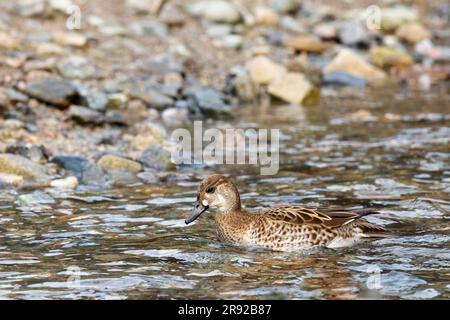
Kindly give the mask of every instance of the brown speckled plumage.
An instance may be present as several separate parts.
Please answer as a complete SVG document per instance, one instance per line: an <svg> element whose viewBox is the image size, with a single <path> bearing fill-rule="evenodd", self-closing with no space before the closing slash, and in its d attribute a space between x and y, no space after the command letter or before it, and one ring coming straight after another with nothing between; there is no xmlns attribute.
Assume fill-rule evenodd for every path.
<svg viewBox="0 0 450 320"><path fill-rule="evenodd" d="M219 211L215 217L217 232L220 239L231 244L246 247L259 247L283 251L294 251L313 248L318 246L335 247L348 246L364 238L375 237L384 237L389 234L385 229L361 219L362 216L377 213L371 210L355 210L351 211L343 210L321 209L313 207L297 206L285 206L273 208L265 211L250 213L241 208L239 192L231 180L221 175L213 175L203 181L198 190L196 210L201 213L193 213L193 219L187 219L185 223L190 223L210 207L216 207Z"/></svg>

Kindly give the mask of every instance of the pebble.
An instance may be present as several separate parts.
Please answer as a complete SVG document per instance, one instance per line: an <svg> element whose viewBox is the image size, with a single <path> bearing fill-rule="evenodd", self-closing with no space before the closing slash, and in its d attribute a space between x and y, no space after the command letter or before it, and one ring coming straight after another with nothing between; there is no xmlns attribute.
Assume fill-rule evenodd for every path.
<svg viewBox="0 0 450 320"><path fill-rule="evenodd" d="M164 123L169 126L180 126L184 123L188 121L188 113L187 109L173 108L168 108L162 112L161 117Z"/></svg>
<svg viewBox="0 0 450 320"><path fill-rule="evenodd" d="M55 188L62 189L74 189L77 187L79 183L78 179L75 176L71 176L63 179L57 179L50 182L50 186Z"/></svg>
<svg viewBox="0 0 450 320"><path fill-rule="evenodd" d="M82 56L72 56L61 59L57 66L60 73L63 77L73 79L86 79L91 78L98 73L96 67L86 58Z"/></svg>
<svg viewBox="0 0 450 320"><path fill-rule="evenodd" d="M63 107L68 107L78 96L77 90L73 83L67 80L63 80L55 78L51 78L33 82L26 85L23 91L28 95L36 99L54 106Z"/></svg>
<svg viewBox="0 0 450 320"><path fill-rule="evenodd" d="M342 72L358 77L362 78L371 84L378 84L386 79L386 74L381 70L373 66L367 62L361 57L349 49L342 49L338 54L324 69L324 73L331 72Z"/></svg>
<svg viewBox="0 0 450 320"><path fill-rule="evenodd" d="M103 170L95 164L92 163L88 160L82 157L70 156L58 156L51 159L51 162L55 163L61 168L68 171L76 177L82 184L89 185L106 185L106 180L105 175Z"/></svg>
<svg viewBox="0 0 450 320"><path fill-rule="evenodd" d="M187 93L188 102L190 103L190 108L194 110L198 109L204 116L209 117L231 116L231 106L226 102L226 98L223 93L212 88L208 87L199 87L201 88L196 88Z"/></svg>
<svg viewBox="0 0 450 320"><path fill-rule="evenodd" d="M373 64L378 67L383 69L393 67L407 67L412 65L413 61L412 57L407 54L391 48L385 47L375 47L370 52L370 57Z"/></svg>
<svg viewBox="0 0 450 320"><path fill-rule="evenodd" d="M352 21L343 24L339 30L339 38L342 43L348 46L355 46L359 45L368 46L371 40L371 36L368 31L367 27L358 21Z"/></svg>
<svg viewBox="0 0 450 320"><path fill-rule="evenodd" d="M365 79L343 72L324 72L322 81L323 85L326 85L347 86L359 88L363 88L367 85L367 81Z"/></svg>
<svg viewBox="0 0 450 320"><path fill-rule="evenodd" d="M13 174L1 173L0 171L0 189L2 185L9 185L16 186L20 185L24 183L24 178L21 176Z"/></svg>
<svg viewBox="0 0 450 320"><path fill-rule="evenodd" d="M231 2L226 1L222 0L209 0L205 1L201 1L189 6L188 10L193 14L198 16L202 16L208 20L212 22L226 23L233 24L237 23L242 19L241 14L237 7Z"/></svg>
<svg viewBox="0 0 450 320"><path fill-rule="evenodd" d="M431 38L431 34L422 24L415 22L411 23L410 23L402 25L396 30L395 35L399 38L408 42L412 44Z"/></svg>
<svg viewBox="0 0 450 320"><path fill-rule="evenodd" d="M105 170L122 171L128 172L136 174L142 171L142 165L135 161L117 156L113 155L105 155L98 160L97 165L101 168Z"/></svg>
<svg viewBox="0 0 450 320"><path fill-rule="evenodd" d="M102 113L99 112L86 107L74 105L71 105L68 111L68 116L73 120L78 123L82 125L87 125L91 124L94 125L98 125L104 123L105 119Z"/></svg>
<svg viewBox="0 0 450 320"><path fill-rule="evenodd" d="M290 48L303 52L322 54L328 47L328 45L320 40L313 36L299 36L297 37L289 38L284 41L284 46Z"/></svg>
<svg viewBox="0 0 450 320"><path fill-rule="evenodd" d="M44 167L24 157L18 155L10 154L0 154L0 173L12 174L20 176L27 180L46 181L50 180L45 171Z"/></svg>
<svg viewBox="0 0 450 320"><path fill-rule="evenodd" d="M163 148L156 146L151 146L143 151L141 155L138 159L146 168L150 168L158 170L165 170L175 167L171 160L171 153Z"/></svg>
<svg viewBox="0 0 450 320"><path fill-rule="evenodd" d="M250 74L252 81L258 84L268 84L273 80L285 74L287 70L283 66L278 64L274 62L270 59L264 56L259 56L250 60L246 63L246 67Z"/></svg>
<svg viewBox="0 0 450 320"><path fill-rule="evenodd" d="M53 41L60 45L66 46L81 47L79 48L84 47L87 45L88 41L87 37L79 33L73 32L66 32L58 31L53 33Z"/></svg>
<svg viewBox="0 0 450 320"><path fill-rule="evenodd" d="M299 73L289 72L282 77L277 78L269 84L268 88L268 92L272 95L276 97L292 104L300 104L310 93L313 89L312 85L303 74Z"/></svg>
<svg viewBox="0 0 450 320"><path fill-rule="evenodd" d="M54 204L56 203L54 199L48 194L42 191L34 191L34 192L26 194L19 195L17 198L16 203L21 206L26 206L43 205Z"/></svg>
<svg viewBox="0 0 450 320"><path fill-rule="evenodd" d="M278 24L279 18L279 17L276 11L275 11L270 8L263 6L257 6L254 10L253 12L255 20L256 23L259 24L270 27L276 26Z"/></svg>
<svg viewBox="0 0 450 320"><path fill-rule="evenodd" d="M300 1L298 0L268 0L268 2L267 2L269 6L270 7L279 13L284 14L286 14L294 11L298 9L300 5Z"/></svg>

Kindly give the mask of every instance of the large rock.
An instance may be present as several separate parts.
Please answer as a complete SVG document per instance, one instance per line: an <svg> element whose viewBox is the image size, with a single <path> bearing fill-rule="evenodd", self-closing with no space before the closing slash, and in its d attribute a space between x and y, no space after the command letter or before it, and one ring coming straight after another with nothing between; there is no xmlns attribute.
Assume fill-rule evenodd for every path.
<svg viewBox="0 0 450 320"><path fill-rule="evenodd" d="M36 181L48 181L49 177L46 173L44 167L23 157L18 155L8 154L0 154L0 172L2 173L15 175L20 176L27 180Z"/></svg>
<svg viewBox="0 0 450 320"><path fill-rule="evenodd" d="M396 35L397 37L406 41L410 43L414 44L423 40L431 38L431 34L422 24L415 22L412 23L410 23L400 26L396 31Z"/></svg>
<svg viewBox="0 0 450 320"><path fill-rule="evenodd" d="M264 56L259 56L250 60L246 63L246 67L250 74L251 79L258 84L268 84L273 80L285 74L287 70L283 66L278 64L274 62L270 59Z"/></svg>
<svg viewBox="0 0 450 320"><path fill-rule="evenodd" d="M191 111L200 110L201 113L206 116L210 117L231 116L231 107L226 101L226 97L220 92L212 88L208 87L201 87L199 88L195 88L191 90L186 94Z"/></svg>
<svg viewBox="0 0 450 320"><path fill-rule="evenodd" d="M101 157L97 163L99 167L105 170L112 171L123 171L132 173L136 174L142 171L142 165L135 161L128 159L112 155L106 155Z"/></svg>
<svg viewBox="0 0 450 320"><path fill-rule="evenodd" d="M368 83L373 84L377 84L386 79L386 74L381 70L373 66L367 62L361 57L352 51L348 49L342 49L338 54L324 69L324 73L331 72L343 72L365 79Z"/></svg>
<svg viewBox="0 0 450 320"><path fill-rule="evenodd" d="M67 107L74 101L78 98L78 94L76 88L72 82L55 78L51 78L33 82L26 85L23 91L28 95L36 99L49 104L60 107Z"/></svg>
<svg viewBox="0 0 450 320"><path fill-rule="evenodd" d="M277 78L269 84L268 88L268 92L272 95L276 97L292 104L299 104L310 94L313 89L312 85L306 78L303 74L299 73L289 72L284 75L284 76Z"/></svg>
<svg viewBox="0 0 450 320"><path fill-rule="evenodd" d="M200 15L212 22L225 23L235 24L241 20L241 15L237 7L232 3L228 1L220 0L209 0L205 1L202 1L194 4L189 7L190 12L195 15Z"/></svg>
<svg viewBox="0 0 450 320"><path fill-rule="evenodd" d="M60 167L68 171L76 177L82 184L89 185L105 185L107 181L103 170L95 164L86 159L81 157L67 156L59 156L52 158L52 162L57 164Z"/></svg>

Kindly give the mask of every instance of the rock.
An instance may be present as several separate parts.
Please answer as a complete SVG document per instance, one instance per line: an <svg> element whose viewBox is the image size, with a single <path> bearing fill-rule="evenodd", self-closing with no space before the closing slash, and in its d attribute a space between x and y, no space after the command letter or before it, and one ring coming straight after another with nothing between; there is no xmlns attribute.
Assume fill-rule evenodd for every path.
<svg viewBox="0 0 450 320"><path fill-rule="evenodd" d="M75 5L75 3L71 0L47 0L50 7L51 8L62 13L67 15L71 14L71 10Z"/></svg>
<svg viewBox="0 0 450 320"><path fill-rule="evenodd" d="M206 32L209 37L215 38L219 38L224 37L232 33L233 29L231 25L227 24L209 24L207 27Z"/></svg>
<svg viewBox="0 0 450 320"><path fill-rule="evenodd" d="M422 24L415 22L411 23L410 23L402 25L397 29L395 35L399 38L408 42L414 44L423 40L431 38L431 34Z"/></svg>
<svg viewBox="0 0 450 320"><path fill-rule="evenodd" d="M166 125L173 126L180 126L187 121L188 121L188 110L186 109L174 108L168 108L162 112L161 117L163 121Z"/></svg>
<svg viewBox="0 0 450 320"><path fill-rule="evenodd" d="M284 46L290 48L297 50L302 52L315 53L319 54L325 51L328 47L328 45L320 40L313 36L301 36L297 37L290 38L284 41Z"/></svg>
<svg viewBox="0 0 450 320"><path fill-rule="evenodd" d="M268 0L268 5L273 9L279 13L284 14L290 13L295 11L299 8L300 4L300 0Z"/></svg>
<svg viewBox="0 0 450 320"><path fill-rule="evenodd" d="M291 16L282 16L279 20L279 24L281 28L287 31L294 33L306 33L307 31L305 27L303 26L299 20Z"/></svg>
<svg viewBox="0 0 450 320"><path fill-rule="evenodd" d="M377 120L377 116L376 118L371 112L367 110L362 109L355 112L350 115L350 120L354 122L373 122Z"/></svg>
<svg viewBox="0 0 450 320"><path fill-rule="evenodd" d="M210 117L231 116L231 107L225 101L225 96L220 92L212 88L208 87L200 87L192 90L186 94L191 110L200 110L203 115Z"/></svg>
<svg viewBox="0 0 450 320"><path fill-rule="evenodd" d="M50 182L50 186L55 188L62 189L74 189L78 186L79 182L77 178L73 176L68 177L63 179L57 179Z"/></svg>
<svg viewBox="0 0 450 320"><path fill-rule="evenodd" d="M313 89L313 87L303 74L299 73L289 72L282 77L279 77L275 79L269 84L268 88L268 92L272 95L276 97L292 104L299 104L310 94Z"/></svg>
<svg viewBox="0 0 450 320"><path fill-rule="evenodd" d="M241 14L237 7L232 3L227 1L221 0L207 0L205 1L201 1L189 6L189 11L194 15L198 16L202 16L212 22L227 23L233 24L237 23L242 19Z"/></svg>
<svg viewBox="0 0 450 320"><path fill-rule="evenodd" d="M37 46L37 47L36 51L38 55L62 55L65 53L64 48L63 48L59 45L52 43L47 42L43 43L39 43Z"/></svg>
<svg viewBox="0 0 450 320"><path fill-rule="evenodd" d="M380 10L381 14L381 29L388 32L393 31L402 25L411 22L418 20L418 14L417 10L413 9L412 7L400 6L395 6L397 7L384 8Z"/></svg>
<svg viewBox="0 0 450 320"><path fill-rule="evenodd" d="M29 17L43 15L46 11L47 7L46 6L46 0L18 0L15 5L15 11L20 15L24 17Z"/></svg>
<svg viewBox="0 0 450 320"><path fill-rule="evenodd" d="M101 157L97 163L99 167L105 170L118 171L123 171L132 173L136 174L142 171L142 165L135 161L112 155L106 155Z"/></svg>
<svg viewBox="0 0 450 320"><path fill-rule="evenodd" d="M140 22L134 23L131 25L131 29L133 30L136 35L147 35L157 37L161 39L166 39L170 36L170 32L166 25L165 25L153 17L149 17L144 20ZM122 33L126 32L124 29ZM109 35L114 35L110 33ZM116 36L120 34L115 34Z"/></svg>
<svg viewBox="0 0 450 320"><path fill-rule="evenodd" d="M0 32L0 48L7 49L7 50L18 49L20 46L19 41L17 41L17 40L6 33L2 32Z"/></svg>
<svg viewBox="0 0 450 320"><path fill-rule="evenodd" d="M184 67L182 63L171 54L162 53L155 56L147 60L139 61L135 64L138 69L148 73L148 74L152 76L157 75L163 76L167 74L172 72L181 73L184 71Z"/></svg>
<svg viewBox="0 0 450 320"><path fill-rule="evenodd" d="M142 151L151 146L164 144L165 140L167 134L165 130L162 126L149 122L147 122L144 128L140 128L139 134L133 137L131 135L130 138L132 147L137 150ZM126 141L128 137L124 137Z"/></svg>
<svg viewBox="0 0 450 320"><path fill-rule="evenodd" d="M128 126L129 124L125 118L124 117L122 113L114 111L108 111L105 113L104 120L105 122L112 125L124 126Z"/></svg>
<svg viewBox="0 0 450 320"><path fill-rule="evenodd" d="M276 26L278 23L279 17L276 11L264 6L257 6L254 10L255 23L271 27Z"/></svg>
<svg viewBox="0 0 450 320"><path fill-rule="evenodd" d="M371 50L370 53L371 60L374 65L380 68L384 68L384 69L392 67L407 67L412 65L413 61L412 57L407 54L391 48L385 47L376 47Z"/></svg>
<svg viewBox="0 0 450 320"><path fill-rule="evenodd" d="M25 63L22 67L24 71L29 72L33 71L34 70L43 70L48 71L50 72L54 70L56 64L54 58L48 58L50 59L42 60L30 60Z"/></svg>
<svg viewBox="0 0 450 320"><path fill-rule="evenodd" d="M78 95L76 87L69 81L55 78L52 78L33 82L25 86L23 91L28 95L43 102L60 107L68 107L71 103L77 99Z"/></svg>
<svg viewBox="0 0 450 320"><path fill-rule="evenodd" d="M328 73L324 73L323 78L322 80L324 85L329 85L334 86L332 85L341 86L347 86L359 88L363 88L366 86L367 82L365 79L355 76L349 74L344 72L326 72Z"/></svg>
<svg viewBox="0 0 450 320"><path fill-rule="evenodd" d="M98 90L82 86L77 86L77 90L79 97L79 102L81 105L89 107L91 109L98 111L104 111L109 103L109 99L107 95L103 92Z"/></svg>
<svg viewBox="0 0 450 320"><path fill-rule="evenodd" d="M59 71L61 75L67 78L76 79L85 79L90 78L97 74L97 70L93 64L86 58L82 56L69 56L71 57L64 58L59 62L57 66Z"/></svg>
<svg viewBox="0 0 450 320"><path fill-rule="evenodd" d="M371 36L368 31L367 27L363 26L359 21L353 21L345 23L341 26L339 32L339 38L342 43L348 46L356 46L358 45L367 46L370 44Z"/></svg>
<svg viewBox="0 0 450 320"><path fill-rule="evenodd" d="M24 178L21 176L13 174L1 173L0 171L0 189L2 185L11 186L16 186L20 185L24 183Z"/></svg>
<svg viewBox="0 0 450 320"><path fill-rule="evenodd" d="M160 182L160 180L156 170L148 170L148 169L144 171L139 173L138 173L137 177L142 180L143 180L144 183L149 184L154 184Z"/></svg>
<svg viewBox="0 0 450 320"><path fill-rule="evenodd" d="M338 37L338 29L335 23L322 23L315 26L313 31L315 35L325 40L336 40Z"/></svg>
<svg viewBox="0 0 450 320"><path fill-rule="evenodd" d="M243 43L243 39L242 36L234 34L229 34L231 35L227 35L221 38L221 46L226 48L237 49L241 47Z"/></svg>
<svg viewBox="0 0 450 320"><path fill-rule="evenodd" d="M258 95L258 91L255 84L252 80L249 73L245 67L241 66L233 67L227 77L226 84L225 93L231 95L238 97L240 101L245 102L249 102L255 99Z"/></svg>
<svg viewBox="0 0 450 320"><path fill-rule="evenodd" d="M49 180L49 178L42 166L28 159L18 155L10 154L0 154L0 173L12 174L16 175L21 176L25 179L27 179L44 182Z"/></svg>
<svg viewBox="0 0 450 320"><path fill-rule="evenodd" d="M8 88L4 90L4 94L8 97L10 101L15 102L21 102L25 103L28 102L28 96L16 90L9 88Z"/></svg>
<svg viewBox="0 0 450 320"><path fill-rule="evenodd" d="M164 24L170 27L172 27L176 26L180 27L184 24L186 20L186 16L184 12L177 6L175 5L171 5L168 3L161 12L159 16L159 20Z"/></svg>
<svg viewBox="0 0 450 320"><path fill-rule="evenodd" d="M16 201L16 204L22 206L31 206L42 205L55 204L55 201L51 196L44 192L40 191L34 191L34 192L26 194L19 195Z"/></svg>
<svg viewBox="0 0 450 320"><path fill-rule="evenodd" d="M49 153L47 149L42 145L11 145L6 148L6 153L19 155L28 159L29 159L34 162L45 162L47 161L49 157Z"/></svg>
<svg viewBox="0 0 450 320"><path fill-rule="evenodd" d="M386 78L386 74L381 70L371 65L358 55L352 51L348 49L342 49L334 59L323 69L324 73L333 72L342 72L358 77L362 78L371 84L376 84L381 82Z"/></svg>
<svg viewBox="0 0 450 320"><path fill-rule="evenodd" d="M250 74L252 81L258 84L267 84L278 77L282 76L286 73L286 69L282 66L274 62L268 58L264 56L259 56L252 59L246 63L246 67Z"/></svg>
<svg viewBox="0 0 450 320"><path fill-rule="evenodd" d="M132 98L136 98L141 100L150 106L161 110L173 106L174 100L158 91L156 88L150 88L152 87L142 90L138 89L130 91L129 93Z"/></svg>
<svg viewBox="0 0 450 320"><path fill-rule="evenodd" d="M3 123L3 128L10 130L19 130L23 128L24 128L25 124L21 120L17 119L5 119Z"/></svg>
<svg viewBox="0 0 450 320"><path fill-rule="evenodd" d="M171 153L163 148L156 146L151 146L143 151L141 155L138 159L146 168L152 168L158 170L166 170L172 168L174 168L174 164L171 160Z"/></svg>
<svg viewBox="0 0 450 320"><path fill-rule="evenodd" d="M82 125L90 125L88 124L98 125L104 123L105 119L102 113L99 112L86 107L74 105L72 105L69 109L68 114L71 119L78 123Z"/></svg>
<svg viewBox="0 0 450 320"><path fill-rule="evenodd" d="M132 9L137 13L140 14L146 14L150 13L154 15L158 14L164 4L165 0L126 0L126 5Z"/></svg>
<svg viewBox="0 0 450 320"><path fill-rule="evenodd" d="M59 31L53 33L53 40L57 43L64 46L66 45L76 47L81 47L79 48L86 46L88 41L87 37L79 33L73 32L63 32Z"/></svg>
<svg viewBox="0 0 450 320"><path fill-rule="evenodd" d="M60 167L72 173L82 184L91 185L106 185L106 180L104 172L101 168L86 159L81 157L65 156L59 156L52 158L52 162L56 164Z"/></svg>

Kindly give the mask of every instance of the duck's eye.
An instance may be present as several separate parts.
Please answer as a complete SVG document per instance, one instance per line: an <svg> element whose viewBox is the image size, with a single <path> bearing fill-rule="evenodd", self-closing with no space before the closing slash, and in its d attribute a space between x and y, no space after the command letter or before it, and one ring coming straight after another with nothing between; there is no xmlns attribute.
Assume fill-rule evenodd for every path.
<svg viewBox="0 0 450 320"><path fill-rule="evenodd" d="M213 187L209 187L206 191L206 193L213 193L215 190L215 188Z"/></svg>

